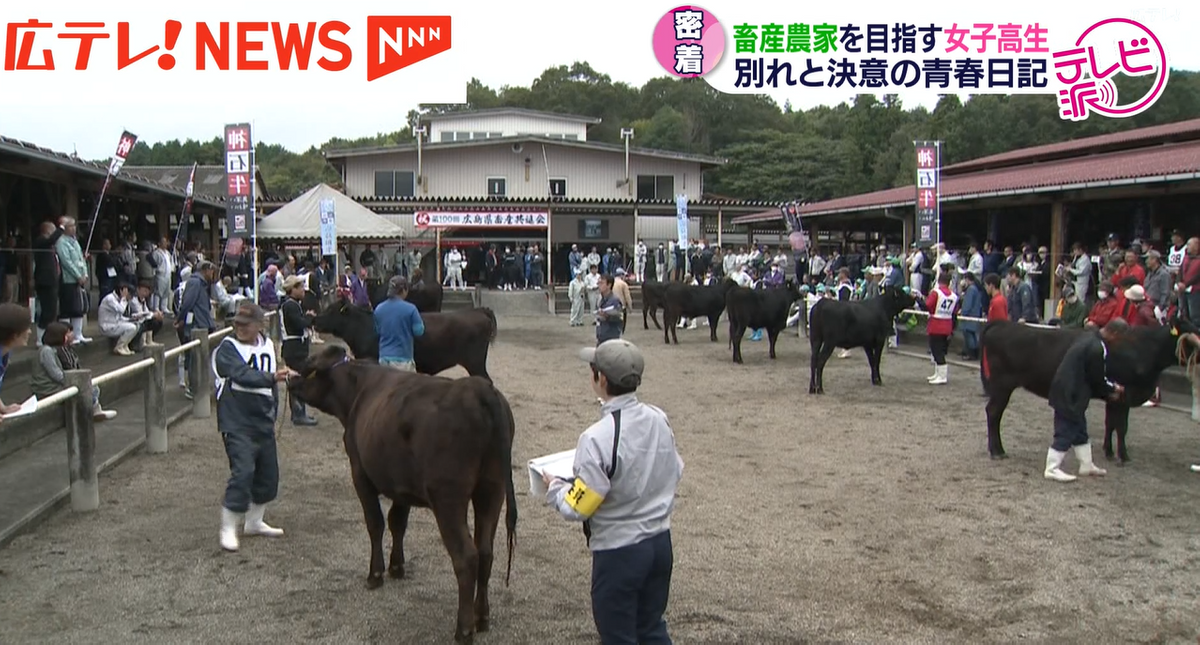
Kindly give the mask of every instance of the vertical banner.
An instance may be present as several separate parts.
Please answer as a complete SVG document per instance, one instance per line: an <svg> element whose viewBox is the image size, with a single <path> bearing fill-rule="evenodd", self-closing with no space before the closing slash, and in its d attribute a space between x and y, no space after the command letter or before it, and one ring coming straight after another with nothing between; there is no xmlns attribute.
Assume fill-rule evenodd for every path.
<svg viewBox="0 0 1200 645"><path fill-rule="evenodd" d="M807 251L807 239L802 225L800 209L803 203L799 201L793 201L789 203L781 204L780 208L785 220L789 225L790 229L789 238L789 242L796 258L801 256Z"/></svg>
<svg viewBox="0 0 1200 645"><path fill-rule="evenodd" d="M108 171L99 196L97 200L91 221L87 242L84 248L85 252L90 249L90 243L98 223L98 219L105 195L112 180L119 172L136 144L137 136L127 131L123 131L114 155L110 161Z"/></svg>
<svg viewBox="0 0 1200 645"><path fill-rule="evenodd" d="M184 239L186 245L187 233L187 229L190 222L194 196L194 187L195 173L199 162L194 162L193 166L190 172L188 182L185 189L185 200L176 234L173 250L177 253L180 239Z"/></svg>
<svg viewBox="0 0 1200 645"><path fill-rule="evenodd" d="M320 201L319 209L320 217L321 256L331 256L336 255L337 249L335 203L332 198L325 198Z"/></svg>
<svg viewBox="0 0 1200 645"><path fill-rule="evenodd" d="M252 237L253 218L252 213L252 194L251 187L253 180L252 147L250 124L242 124L225 125L225 157L227 192L226 208L227 214L227 237Z"/></svg>
<svg viewBox="0 0 1200 645"><path fill-rule="evenodd" d="M922 248L941 242L940 227L940 141L915 141L917 175L916 179L915 240Z"/></svg>
<svg viewBox="0 0 1200 645"><path fill-rule="evenodd" d="M688 222L688 197L684 194L680 194L676 196L677 233L678 238L677 242L680 249L686 250L688 247L688 235L689 231Z"/></svg>

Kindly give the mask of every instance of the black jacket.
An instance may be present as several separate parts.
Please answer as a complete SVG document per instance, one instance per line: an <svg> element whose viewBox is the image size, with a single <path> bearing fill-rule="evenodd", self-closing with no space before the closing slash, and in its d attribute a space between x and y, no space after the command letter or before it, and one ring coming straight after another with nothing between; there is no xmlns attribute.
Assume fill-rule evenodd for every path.
<svg viewBox="0 0 1200 645"><path fill-rule="evenodd" d="M281 354L289 367L299 371L309 352L309 338L303 334L312 325L312 318L303 313L301 303L290 297L286 297L280 307L283 327L281 337ZM301 338L287 338L291 336L303 336Z"/></svg>
<svg viewBox="0 0 1200 645"><path fill-rule="evenodd" d="M33 241L34 257L34 281L36 286L43 287L57 286L61 281L61 269L58 262L55 247L58 240L63 234L63 229L56 226L54 232L48 237L38 237Z"/></svg>
<svg viewBox="0 0 1200 645"><path fill-rule="evenodd" d="M1074 342L1065 355L1052 380L1048 398L1049 405L1058 413L1073 419L1083 420L1091 399L1108 397L1114 390L1114 385L1106 377L1106 347L1097 332L1089 332Z"/></svg>

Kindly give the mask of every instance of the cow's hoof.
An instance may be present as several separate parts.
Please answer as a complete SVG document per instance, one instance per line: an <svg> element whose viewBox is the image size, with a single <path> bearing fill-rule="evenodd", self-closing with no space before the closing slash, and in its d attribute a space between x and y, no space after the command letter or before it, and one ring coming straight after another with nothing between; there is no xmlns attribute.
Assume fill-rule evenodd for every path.
<svg viewBox="0 0 1200 645"><path fill-rule="evenodd" d="M383 584L383 579L382 574L372 574L367 577L366 584L367 589L372 590L380 588Z"/></svg>
<svg viewBox="0 0 1200 645"><path fill-rule="evenodd" d="M388 572L390 578L397 579L403 579L405 576L405 568L403 564L398 565L393 565L389 567Z"/></svg>
<svg viewBox="0 0 1200 645"><path fill-rule="evenodd" d="M1109 461L1113 461L1115 456L1112 452L1105 452L1104 455L1106 460Z"/></svg>
<svg viewBox="0 0 1200 645"><path fill-rule="evenodd" d="M1008 454L1002 452L1000 453L991 453L989 457L993 460L1003 460L1008 458Z"/></svg>
<svg viewBox="0 0 1200 645"><path fill-rule="evenodd" d="M482 617L477 619L476 624L476 632L481 633L489 631L490 627L490 619L486 617Z"/></svg>
<svg viewBox="0 0 1200 645"><path fill-rule="evenodd" d="M465 645L471 645L474 641L474 633L464 633L460 631L456 631L454 639L456 643L461 643Z"/></svg>

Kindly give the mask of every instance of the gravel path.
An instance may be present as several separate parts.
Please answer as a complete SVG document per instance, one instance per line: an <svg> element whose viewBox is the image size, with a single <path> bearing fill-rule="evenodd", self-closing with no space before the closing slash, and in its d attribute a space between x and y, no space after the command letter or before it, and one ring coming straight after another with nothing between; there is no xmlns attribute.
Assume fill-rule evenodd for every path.
<svg viewBox="0 0 1200 645"><path fill-rule="evenodd" d="M1015 396L1005 421L1006 462L989 461L977 373L952 369L949 387L926 386L927 362L893 356L883 358L884 388L871 387L863 353L829 363L825 397L807 395L808 348L791 333L780 342L778 362L767 361L765 343L745 343L746 366L733 366L724 342L708 343L706 330L681 332L679 347L664 347L660 335L631 327L629 337L646 350L648 367L642 397L669 413L686 465L674 522L676 564L668 622L676 643L800 643L1195 642L1197 628L1195 572L1200 560L1200 481L1186 467L1198 451L1195 425L1182 415L1160 410L1134 410L1130 438L1133 463L1102 478L1062 486L1041 478L1051 418L1045 402L1023 393ZM188 421L174 428L169 456L138 455L101 479L102 509L84 516L65 510L0 552L0 612L4 643L216 643L220 642L427 643L452 641L456 594L451 567L429 511L414 510L407 540L408 578L369 592L364 585L370 549L335 421L322 416L318 428L283 429L281 499L267 518L289 532L282 540L247 538L239 554L223 554L217 544L218 507L228 468L212 421ZM581 532L528 495L524 462L569 447L598 411L574 349L592 342L589 329L568 328L565 318L504 319L488 368L512 403L518 420L515 476L521 514L512 586L504 588L502 565L493 579L492 630L476 643L595 643L588 596L590 563ZM1093 439L1103 411L1092 410Z"/></svg>

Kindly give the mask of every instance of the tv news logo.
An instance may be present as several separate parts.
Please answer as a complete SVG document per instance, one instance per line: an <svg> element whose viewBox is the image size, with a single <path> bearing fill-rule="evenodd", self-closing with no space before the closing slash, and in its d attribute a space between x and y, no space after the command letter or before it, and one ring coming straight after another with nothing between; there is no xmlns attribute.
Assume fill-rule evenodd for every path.
<svg viewBox="0 0 1200 645"><path fill-rule="evenodd" d="M167 72L178 67L204 71L212 67L224 71L308 70L311 62L324 71L339 72L350 68L354 52L347 38L353 29L344 21L308 22L197 22L188 26L177 20L165 20L161 28L120 23L32 20L6 23L4 31L4 71L51 71L58 69L88 70L94 65L98 70L108 69L113 56L119 72L144 60ZM451 49L451 16L366 16L367 80L371 82ZM184 33L193 39L192 46L179 46Z"/></svg>
<svg viewBox="0 0 1200 645"><path fill-rule="evenodd" d="M368 51L375 53L367 64L367 80L372 81L451 49L451 16L368 16L367 21L367 32Z"/></svg>

